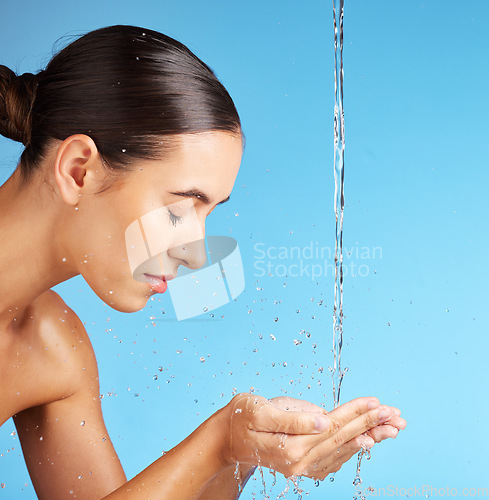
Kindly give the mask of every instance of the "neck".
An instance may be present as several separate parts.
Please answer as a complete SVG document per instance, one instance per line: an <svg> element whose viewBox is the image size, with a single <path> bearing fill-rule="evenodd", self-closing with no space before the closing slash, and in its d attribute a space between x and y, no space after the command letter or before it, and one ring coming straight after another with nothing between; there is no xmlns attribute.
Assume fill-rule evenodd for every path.
<svg viewBox="0 0 489 500"><path fill-rule="evenodd" d="M0 331L8 327L14 319L20 317L28 306L41 294L57 284L78 274L77 269L69 264L71 260L63 250L58 222L62 209L55 194L39 175L25 183L21 180L19 167L5 184L0 187L0 305Z"/></svg>

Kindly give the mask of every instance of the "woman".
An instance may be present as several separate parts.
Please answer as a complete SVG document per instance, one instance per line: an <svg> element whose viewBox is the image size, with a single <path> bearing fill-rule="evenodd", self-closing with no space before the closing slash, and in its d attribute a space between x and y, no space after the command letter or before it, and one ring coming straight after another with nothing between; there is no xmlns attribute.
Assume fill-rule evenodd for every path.
<svg viewBox="0 0 489 500"><path fill-rule="evenodd" d="M163 211L169 217L168 227L177 226L191 211L197 233L203 237L205 220L215 206L229 198L241 160L243 145L241 124L232 100L212 71L182 44L160 33L131 26L114 26L89 33L59 52L39 75L17 75L0 65L0 134L26 145L18 167L0 190L0 346L1 424L13 417L36 492L41 499L71 498L88 499L110 498L229 499L239 496L239 487L234 476L238 462L243 484L259 463L285 474L322 479L337 469L359 449L396 435L405 425L398 409L380 405L376 398L359 398L328 413L309 403L283 398L271 400L243 393L235 397L180 444L128 482L105 429L100 406L97 367L92 347L79 317L49 288L80 273L98 296L117 311L139 311L153 294L162 292L181 264L195 269L203 265L202 254L170 239L160 253L165 257L162 271L136 279L128 262L127 227L146 214Z"/></svg>

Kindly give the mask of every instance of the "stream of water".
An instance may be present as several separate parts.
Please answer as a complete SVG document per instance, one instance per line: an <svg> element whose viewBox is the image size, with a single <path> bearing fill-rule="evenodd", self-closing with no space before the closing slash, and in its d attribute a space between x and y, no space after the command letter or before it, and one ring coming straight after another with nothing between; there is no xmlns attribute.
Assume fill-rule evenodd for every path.
<svg viewBox="0 0 489 500"><path fill-rule="evenodd" d="M333 0L334 40L335 68L334 72L335 84L334 129L334 175L335 185L334 208L336 225L335 230L335 275L333 321L333 353L334 357L332 374L334 407L339 406L341 385L346 370L341 370L341 352L343 341L343 227L344 205L344 170L345 132L343 98L343 32L344 0ZM362 482L360 475L360 470L363 456L367 454L367 459L371 459L369 449L363 449L358 453L356 475L353 483L359 496L355 495L353 500L367 500L359 488ZM329 479L334 480L334 475Z"/></svg>
<svg viewBox="0 0 489 500"><path fill-rule="evenodd" d="M345 133L343 102L343 24L344 0L333 0L334 36L335 68L334 72L335 84L334 129L334 172L335 186L334 209L336 222L335 241L335 275L333 321L333 349L334 357L332 377L334 407L339 406L341 384L345 372L341 370L341 352L343 341L343 224L344 202L344 167Z"/></svg>

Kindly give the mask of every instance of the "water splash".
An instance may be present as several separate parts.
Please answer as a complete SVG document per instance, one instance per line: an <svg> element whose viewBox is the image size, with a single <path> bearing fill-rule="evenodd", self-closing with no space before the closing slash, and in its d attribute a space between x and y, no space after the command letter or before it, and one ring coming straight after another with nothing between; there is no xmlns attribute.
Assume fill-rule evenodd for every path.
<svg viewBox="0 0 489 500"><path fill-rule="evenodd" d="M293 476L290 478L294 486L293 492L295 496L296 494L297 496L297 500L303 500L302 494L306 492L300 488L299 482L300 483L303 479L304 478Z"/></svg>
<svg viewBox="0 0 489 500"><path fill-rule="evenodd" d="M238 494L241 494L243 490L243 485L242 476L240 468L240 463L236 461L236 466L234 472L234 478L238 486Z"/></svg>
<svg viewBox="0 0 489 500"><path fill-rule="evenodd" d="M335 190L334 207L336 224L335 243L335 276L333 322L333 347L334 359L332 376L334 407L339 406L341 384L344 373L341 369L341 352L343 340L343 229L344 195L344 166L345 132L343 102L343 24L344 0L333 0L334 40L335 62L335 96L334 119L334 168Z"/></svg>
<svg viewBox="0 0 489 500"><path fill-rule="evenodd" d="M357 460L356 478L353 481L353 485L354 485L358 495L353 496L353 500L368 500L361 488L362 480L360 476L361 465L363 456L365 455L367 460L371 459L370 458L370 448L362 448L362 450L358 453Z"/></svg>
<svg viewBox="0 0 489 500"><path fill-rule="evenodd" d="M265 480L263 469L263 468L258 460L258 468L260 476L262 483L263 490L262 491L263 496L263 500L266 500L270 498L268 494L267 493L267 489L266 485Z"/></svg>
<svg viewBox="0 0 489 500"><path fill-rule="evenodd" d="M272 469L269 469L270 474L273 476L273 481L271 486L270 493L271 493L273 489L276 484L276 479L277 481L276 475L276 471Z"/></svg>
<svg viewBox="0 0 489 500"><path fill-rule="evenodd" d="M290 489L290 478L286 478L286 484L284 489L276 498L276 500L283 498L285 499L285 495L287 495Z"/></svg>

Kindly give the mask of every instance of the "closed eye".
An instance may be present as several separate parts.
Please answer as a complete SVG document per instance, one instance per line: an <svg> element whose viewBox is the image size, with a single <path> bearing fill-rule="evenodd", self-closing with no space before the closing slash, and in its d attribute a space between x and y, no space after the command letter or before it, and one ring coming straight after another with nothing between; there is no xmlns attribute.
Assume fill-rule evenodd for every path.
<svg viewBox="0 0 489 500"><path fill-rule="evenodd" d="M182 222L183 218L182 216L178 216L174 214L171 210L167 209L168 214L170 222L176 227L177 223L178 223Z"/></svg>

